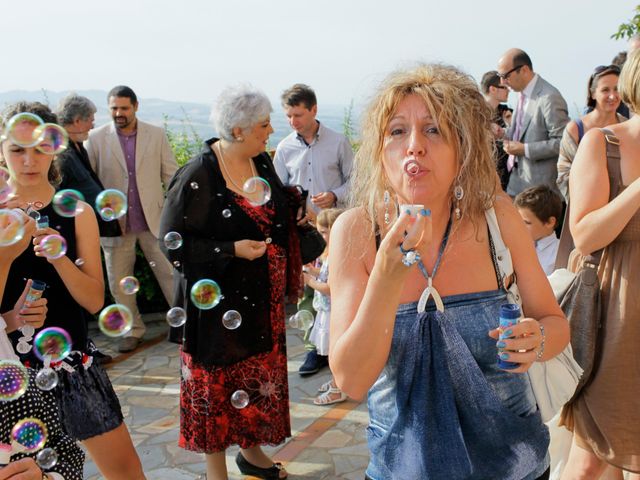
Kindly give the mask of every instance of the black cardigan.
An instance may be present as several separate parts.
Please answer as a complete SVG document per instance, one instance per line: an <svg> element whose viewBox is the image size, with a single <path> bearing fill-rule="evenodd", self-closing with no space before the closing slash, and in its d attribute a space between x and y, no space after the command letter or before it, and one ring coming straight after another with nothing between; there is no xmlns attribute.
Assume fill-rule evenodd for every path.
<svg viewBox="0 0 640 480"><path fill-rule="evenodd" d="M211 139L206 142L204 150L178 170L170 184L162 214L159 238L163 252L174 266L175 305L183 307L188 314L185 326L171 329L170 339L183 343L183 350L191 355L197 363L207 366L229 365L272 348L270 308L270 280L266 255L251 261L234 256L234 242L242 239L265 240L265 236L251 218L236 204L220 170L220 165L210 146L218 139ZM270 205L275 207L275 217L269 236L273 243L288 250L289 211L285 196L270 157L264 153L253 159L259 176L268 181L272 190ZM203 278L213 279L220 287L223 298L217 306L209 310L200 310L190 301L190 290L194 283ZM242 316L241 327L229 331L222 324L222 315L229 310L237 310ZM183 239L182 248L168 251L162 241L167 232L179 232ZM222 212L229 209L231 216L224 216Z"/></svg>

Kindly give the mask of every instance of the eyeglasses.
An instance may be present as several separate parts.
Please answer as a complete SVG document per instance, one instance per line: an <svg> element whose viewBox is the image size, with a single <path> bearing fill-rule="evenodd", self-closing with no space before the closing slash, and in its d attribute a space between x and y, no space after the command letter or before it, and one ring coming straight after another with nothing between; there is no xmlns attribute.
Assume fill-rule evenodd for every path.
<svg viewBox="0 0 640 480"><path fill-rule="evenodd" d="M512 73L517 71L525 65L519 65L517 66L516 66L510 70L502 74L498 73L497 76L502 79L507 80Z"/></svg>

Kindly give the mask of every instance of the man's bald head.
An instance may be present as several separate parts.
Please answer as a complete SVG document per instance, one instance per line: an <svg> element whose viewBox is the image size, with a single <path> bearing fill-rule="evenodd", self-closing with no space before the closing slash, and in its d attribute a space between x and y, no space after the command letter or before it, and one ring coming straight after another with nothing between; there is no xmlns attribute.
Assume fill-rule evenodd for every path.
<svg viewBox="0 0 640 480"><path fill-rule="evenodd" d="M519 92L523 90L533 77L534 74L531 60L527 53L520 49L513 48L506 51L499 60L497 70L503 84L507 85L514 91Z"/></svg>

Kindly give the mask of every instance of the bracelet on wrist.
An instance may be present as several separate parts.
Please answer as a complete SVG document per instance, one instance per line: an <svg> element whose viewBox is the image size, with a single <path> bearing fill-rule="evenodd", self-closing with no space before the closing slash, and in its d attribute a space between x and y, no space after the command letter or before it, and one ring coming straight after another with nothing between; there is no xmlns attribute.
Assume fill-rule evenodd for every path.
<svg viewBox="0 0 640 480"><path fill-rule="evenodd" d="M544 327L540 322L538 325L540 329L541 338L541 342L539 348L536 353L536 361L540 361L543 355L545 347L545 338L546 340Z"/></svg>

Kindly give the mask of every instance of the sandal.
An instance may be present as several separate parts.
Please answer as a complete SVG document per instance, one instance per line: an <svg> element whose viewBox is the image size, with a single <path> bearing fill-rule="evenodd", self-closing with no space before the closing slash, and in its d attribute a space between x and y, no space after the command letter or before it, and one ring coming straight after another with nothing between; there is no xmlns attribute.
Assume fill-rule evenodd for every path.
<svg viewBox="0 0 640 480"><path fill-rule="evenodd" d="M348 396L338 388L330 387L327 391L323 393L314 399L313 403L316 405L329 405L337 403L343 402L347 400ZM339 394L337 398L333 398L331 397L336 394Z"/></svg>
<svg viewBox="0 0 640 480"><path fill-rule="evenodd" d="M319 387L317 391L318 393L322 393L326 392L331 388L333 383L333 379L330 380L324 383Z"/></svg>
<svg viewBox="0 0 640 480"><path fill-rule="evenodd" d="M236 463L239 469L242 474L252 476L266 480L277 480L286 479L288 475L280 478L280 472L285 469L280 462L274 462L272 466L267 468L262 468L249 463L244 457L240 451L239 451L236 457Z"/></svg>

